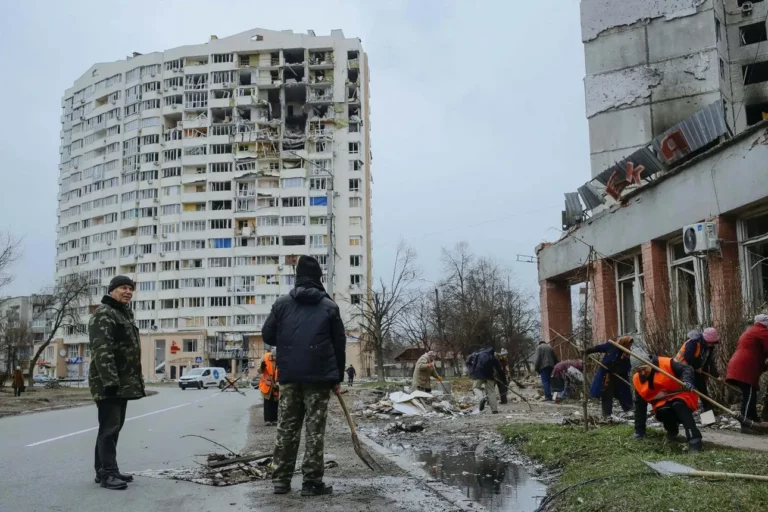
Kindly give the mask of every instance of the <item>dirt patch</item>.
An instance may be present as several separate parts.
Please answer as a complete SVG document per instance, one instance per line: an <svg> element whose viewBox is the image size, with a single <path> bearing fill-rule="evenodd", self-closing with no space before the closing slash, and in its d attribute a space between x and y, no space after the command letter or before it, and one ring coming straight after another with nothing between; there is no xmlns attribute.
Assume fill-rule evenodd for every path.
<svg viewBox="0 0 768 512"><path fill-rule="evenodd" d="M256 482L249 496L250 503L254 508L265 512L291 510L316 512L316 510L346 512L368 510L394 510L408 512L451 512L463 509L447 501L428 486L424 480L411 476L389 460L374 453L370 453L382 467L382 471L374 473L359 460L353 450L348 429L337 401L334 397L330 404L325 443L326 461L332 460L338 463L338 467L326 469L324 480L335 488L333 495L313 498L300 497L301 475L295 476L292 483L293 491L286 495L273 495L271 481ZM277 427L264 427L262 406L253 406L251 413L251 421L245 453L267 452L273 450ZM299 451L297 470L300 465L304 448L303 439ZM351 399L348 393L345 398L349 404Z"/></svg>
<svg viewBox="0 0 768 512"><path fill-rule="evenodd" d="M88 387L71 387L63 386L56 389L36 388L28 389L19 397L15 397L11 388L0 388L0 417L47 411L47 410L92 405L93 401ZM158 391L146 390L147 396L155 395Z"/></svg>

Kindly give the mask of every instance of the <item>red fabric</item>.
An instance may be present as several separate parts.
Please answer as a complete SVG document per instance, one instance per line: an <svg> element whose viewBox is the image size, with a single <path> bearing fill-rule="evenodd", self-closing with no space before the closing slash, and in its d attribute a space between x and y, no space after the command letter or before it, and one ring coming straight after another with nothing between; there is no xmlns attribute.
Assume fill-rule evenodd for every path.
<svg viewBox="0 0 768 512"><path fill-rule="evenodd" d="M760 376L766 369L765 362L768 357L768 328L757 322L745 331L739 339L736 350L729 362L727 370L726 379L729 383L745 383L758 389Z"/></svg>

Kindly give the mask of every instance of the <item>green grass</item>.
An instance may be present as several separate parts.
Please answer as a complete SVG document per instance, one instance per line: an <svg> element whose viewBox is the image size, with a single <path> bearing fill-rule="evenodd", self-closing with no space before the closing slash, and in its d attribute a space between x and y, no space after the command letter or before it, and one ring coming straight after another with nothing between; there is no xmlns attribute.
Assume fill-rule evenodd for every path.
<svg viewBox="0 0 768 512"><path fill-rule="evenodd" d="M649 430L648 439L640 441L632 439L632 428L628 426L605 427L584 432L582 428L570 426L519 424L499 427L503 436L518 447L522 453L539 461L549 468L562 470L562 476L550 490L551 494L573 484L595 477L611 477L611 479L595 482L568 490L555 499L548 510L571 511L603 511L642 512L669 511L685 512L722 511L768 511L768 483L743 480L717 480L694 477L659 477L644 465L639 459L650 461L672 460L700 470L768 475L768 454L718 447L705 443L704 452L692 455L684 451L685 443L667 443L662 432Z"/></svg>

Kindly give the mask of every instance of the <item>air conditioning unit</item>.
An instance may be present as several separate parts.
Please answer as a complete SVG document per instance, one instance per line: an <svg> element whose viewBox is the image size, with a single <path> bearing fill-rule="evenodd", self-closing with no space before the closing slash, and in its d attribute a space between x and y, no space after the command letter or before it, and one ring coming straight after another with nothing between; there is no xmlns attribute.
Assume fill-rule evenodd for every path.
<svg viewBox="0 0 768 512"><path fill-rule="evenodd" d="M148 179L150 180L147 180L148 185L149 184L153 184L153 180L152 179Z"/></svg>
<svg viewBox="0 0 768 512"><path fill-rule="evenodd" d="M159 161L155 161L153 163L155 166L159 166L160 165Z"/></svg>
<svg viewBox="0 0 768 512"><path fill-rule="evenodd" d="M172 107L172 109L177 109L178 107L178 105L177 104L173 104Z"/></svg>
<svg viewBox="0 0 768 512"><path fill-rule="evenodd" d="M719 244L715 224L712 222L704 222L685 226L683 229L683 240L684 250L686 254L698 253L715 250L719 249Z"/></svg>
<svg viewBox="0 0 768 512"><path fill-rule="evenodd" d="M165 233L164 232L161 236L163 237L161 238L167 238L168 235Z"/></svg>
<svg viewBox="0 0 768 512"><path fill-rule="evenodd" d="M159 198L158 199L157 197L153 199L155 203L159 203L159 201L160 203Z"/></svg>
<svg viewBox="0 0 768 512"><path fill-rule="evenodd" d="M112 240L108 241L105 243L109 246L113 245L112 244L112 241L110 241Z"/></svg>
<svg viewBox="0 0 768 512"><path fill-rule="evenodd" d="M753 11L754 7L752 2L748 1L743 3L741 7L742 13L744 15L750 15Z"/></svg>
<svg viewBox="0 0 768 512"><path fill-rule="evenodd" d="M161 252L159 254L160 257L164 257L165 255L165 253Z"/></svg>
<svg viewBox="0 0 768 512"><path fill-rule="evenodd" d="M158 220L158 216L156 215L154 215L153 218L153 220Z"/></svg>
<svg viewBox="0 0 768 512"><path fill-rule="evenodd" d="M282 265L278 265L277 269L280 271L283 270L284 266Z"/></svg>
<svg viewBox="0 0 768 512"><path fill-rule="evenodd" d="M165 147L166 146L165 142L161 142L160 145L161 147Z"/></svg>

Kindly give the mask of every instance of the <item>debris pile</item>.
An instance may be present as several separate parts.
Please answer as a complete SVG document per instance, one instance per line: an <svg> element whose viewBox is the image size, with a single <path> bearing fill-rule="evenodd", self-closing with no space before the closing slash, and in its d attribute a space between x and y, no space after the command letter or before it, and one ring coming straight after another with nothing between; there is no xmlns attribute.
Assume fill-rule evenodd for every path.
<svg viewBox="0 0 768 512"><path fill-rule="evenodd" d="M468 397L460 398L448 395L418 391L407 393L400 391L391 393L375 402L360 406L355 414L369 419L373 418L389 420L394 416L401 416L450 417L465 414L469 414L473 406L473 402Z"/></svg>
<svg viewBox="0 0 768 512"><path fill-rule="evenodd" d="M423 421L418 421L410 423L400 421L396 422L390 423L386 426L387 433L392 434L399 432L408 432L406 433L420 432L424 430L425 426Z"/></svg>
<svg viewBox="0 0 768 512"><path fill-rule="evenodd" d="M204 485L217 486L227 486L260 480L265 480L271 478L272 468L272 454L256 454L243 456L238 454L225 455L218 453L212 453L207 456L207 464L201 464L196 467L187 467L168 469L140 471L132 474L150 478L170 479L190 482ZM339 467L335 460L326 460L324 466L328 469Z"/></svg>

